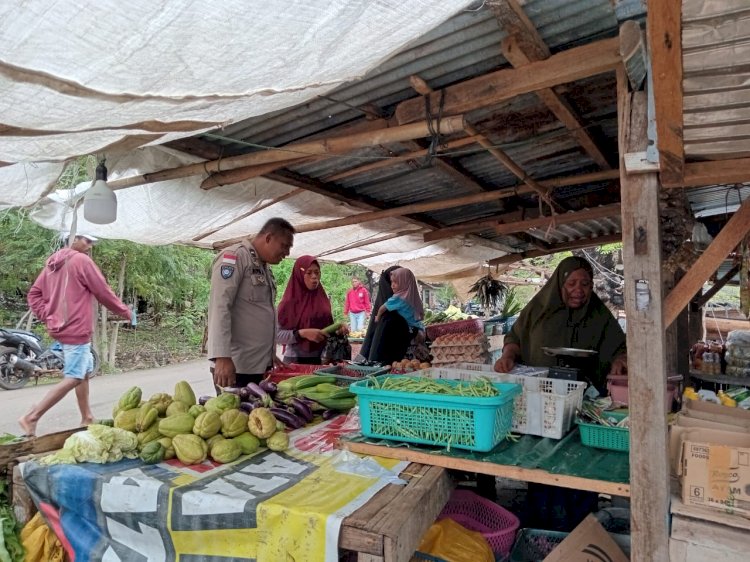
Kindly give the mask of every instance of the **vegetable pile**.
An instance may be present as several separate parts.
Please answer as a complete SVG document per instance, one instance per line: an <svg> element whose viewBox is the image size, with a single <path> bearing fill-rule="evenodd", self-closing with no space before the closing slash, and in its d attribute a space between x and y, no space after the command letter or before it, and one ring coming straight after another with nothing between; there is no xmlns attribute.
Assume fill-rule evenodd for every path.
<svg viewBox="0 0 750 562"><path fill-rule="evenodd" d="M629 416L626 416L621 419L617 416L608 415L607 408L611 407L612 403L609 398L594 400L584 400L581 409L578 413L578 419L583 422L608 427L616 427L625 428L629 427Z"/></svg>
<svg viewBox="0 0 750 562"><path fill-rule="evenodd" d="M263 446L275 451L285 451L289 443L286 429L297 429L312 421L316 412L322 412L324 419L354 406L353 395L346 390L334 385L335 378L307 375L286 380L278 385L265 379L259 384L251 383L245 387L228 389L218 396L203 396L196 400L195 393L186 381L176 383L173 394L158 393L143 401L140 387L132 387L122 395L113 409L113 419L89 425L87 430L70 435L60 451L41 459L42 464L88 462L103 463L138 457L148 465L175 458L187 465L198 464L209 458L218 463L231 463L244 454L251 454Z"/></svg>
<svg viewBox="0 0 750 562"><path fill-rule="evenodd" d="M25 557L25 551L19 539L21 527L16 519L12 508L9 501L9 496L6 480L0 478L0 526L2 530L0 537L0 561L5 562L22 562Z"/></svg>
<svg viewBox="0 0 750 562"><path fill-rule="evenodd" d="M369 386L374 389L403 392L444 395L479 397L489 397L498 396L500 392L487 377L479 377L473 381L463 382L458 382L422 377L383 377L379 378L370 377Z"/></svg>

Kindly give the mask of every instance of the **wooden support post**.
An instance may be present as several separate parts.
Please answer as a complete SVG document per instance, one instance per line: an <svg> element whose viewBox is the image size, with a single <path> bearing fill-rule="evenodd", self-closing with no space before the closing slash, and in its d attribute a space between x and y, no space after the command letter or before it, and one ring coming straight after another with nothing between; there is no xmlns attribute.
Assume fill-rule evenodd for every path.
<svg viewBox="0 0 750 562"><path fill-rule="evenodd" d="M662 291L661 244L659 206L659 185L656 173L629 176L620 162L623 256L625 267L625 306L627 317L627 331L630 419L630 463L632 560L639 562L667 562L669 558L668 548L669 530L669 475L667 453L667 428L664 398L666 390L665 331L662 316ZM618 93L619 155L646 149L647 142L647 101L645 92L629 93L625 69L621 66L617 72Z"/></svg>

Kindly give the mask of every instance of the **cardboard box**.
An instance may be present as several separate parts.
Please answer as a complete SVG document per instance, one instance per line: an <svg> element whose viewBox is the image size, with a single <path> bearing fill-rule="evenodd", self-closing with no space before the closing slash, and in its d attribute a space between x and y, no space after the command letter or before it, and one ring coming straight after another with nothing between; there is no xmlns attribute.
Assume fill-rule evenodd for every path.
<svg viewBox="0 0 750 562"><path fill-rule="evenodd" d="M741 426L723 422L728 420L714 421L715 415L699 411L683 412L669 427L669 441L670 467L672 476L680 476L682 469L682 455L684 442L689 440L693 441L714 442L721 444L731 444L738 443L725 435L731 433L747 435L749 431ZM701 415L705 415L710 419L704 419Z"/></svg>
<svg viewBox="0 0 750 562"><path fill-rule="evenodd" d="M702 401L686 400L683 406L683 414L688 417L726 424L744 428L746 430L750 430L750 411L739 408L732 408L717 404Z"/></svg>
<svg viewBox="0 0 750 562"><path fill-rule="evenodd" d="M628 559L621 549L593 515L588 515L544 560L544 562L589 562L593 560L605 560L613 562L627 562Z"/></svg>
<svg viewBox="0 0 750 562"><path fill-rule="evenodd" d="M733 432L705 431L702 439L688 439L683 442L682 449L680 474L682 481L682 499L685 504L713 508L729 513L750 517L750 435Z"/></svg>

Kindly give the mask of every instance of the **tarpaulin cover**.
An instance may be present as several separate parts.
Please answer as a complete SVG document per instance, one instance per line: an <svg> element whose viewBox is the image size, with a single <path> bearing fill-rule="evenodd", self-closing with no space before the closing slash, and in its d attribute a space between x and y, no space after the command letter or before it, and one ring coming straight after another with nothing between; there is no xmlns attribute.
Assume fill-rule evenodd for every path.
<svg viewBox="0 0 750 562"><path fill-rule="evenodd" d="M469 452L456 449L447 450L383 440L374 440L358 436L347 436L343 440L371 443L391 447L407 447L424 453L461 458L503 465L517 466L530 469L540 469L555 474L560 474L617 483L629 483L629 453L594 448L586 446L581 443L579 432L577 428L560 440L524 435L516 442L505 440L488 453Z"/></svg>
<svg viewBox="0 0 750 562"><path fill-rule="evenodd" d="M77 201L91 183L81 184L75 192L51 193L66 161L83 154L106 154L110 179L124 178L197 162L201 159L158 146L168 142L297 105L361 77L467 6L472 0L290 0L283 2L232 0L213 4L188 0L135 0L125 3L109 0L81 5L65 2L12 0L0 3L0 155L0 208L35 206L31 218L50 229L69 231ZM259 178L206 191L199 187L208 174L132 187L118 191L118 221L108 225L88 225L78 204L77 229L103 238L124 239L151 245L177 243L204 246L256 232L267 218L281 215L295 225L350 216L363 210L286 184ZM503 252L497 249L466 244L461 240L425 243L422 229L398 217L298 235L291 255L320 254L333 261L362 264L376 270L399 263L428 281L462 272L474 277L475 267ZM388 238L384 233L404 233Z"/></svg>
<svg viewBox="0 0 750 562"><path fill-rule="evenodd" d="M147 466L138 460L125 460L115 463L42 466L31 460L22 466L24 480L37 506L75 562L134 560L196 562L200 560L245 561L300 560L334 562L338 560L338 534L343 519L361 506L390 481L387 477L374 477L336 471L334 456L325 453L314 433L341 435L340 416L338 430L325 424L297 431L305 436L304 444L279 454L265 449L223 466L207 460L200 465L186 466L175 460ZM400 472L408 463L376 458L380 466Z"/></svg>

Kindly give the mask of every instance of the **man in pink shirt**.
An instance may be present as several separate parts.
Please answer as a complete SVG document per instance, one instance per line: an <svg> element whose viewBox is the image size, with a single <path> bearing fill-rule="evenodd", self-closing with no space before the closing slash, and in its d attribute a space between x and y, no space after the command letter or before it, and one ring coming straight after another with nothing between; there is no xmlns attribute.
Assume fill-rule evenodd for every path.
<svg viewBox="0 0 750 562"><path fill-rule="evenodd" d="M76 235L72 244L58 251L48 258L44 268L29 291L27 299L32 311L39 320L45 323L49 335L62 344L64 357L63 379L48 392L43 399L18 421L27 436L34 436L39 419L74 388L83 426L95 420L89 403L89 383L87 377L93 369L93 358L90 351L90 344L94 326L95 299L116 315L131 320L131 312L113 292L99 269L88 254L96 239L90 235Z"/></svg>
<svg viewBox="0 0 750 562"><path fill-rule="evenodd" d="M352 280L352 288L347 293L344 306L344 313L349 315L350 319L350 332L359 332L364 330L366 317L370 314L371 308L370 296L368 290L364 287L359 279L355 277Z"/></svg>

